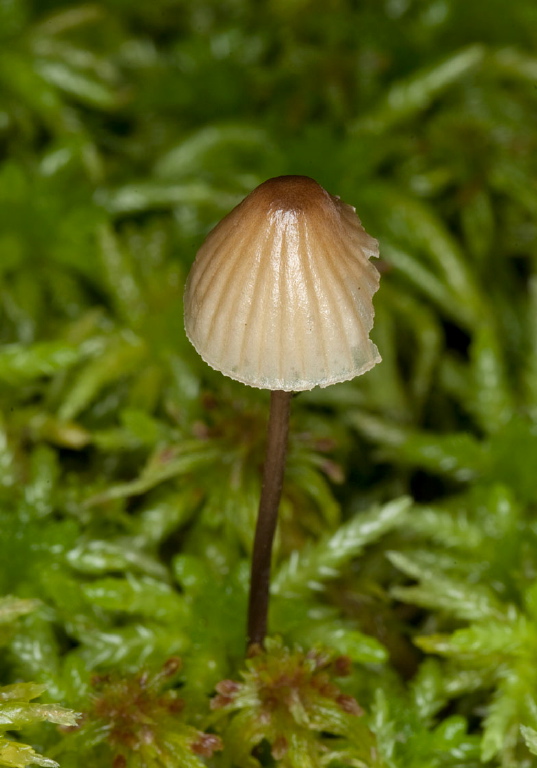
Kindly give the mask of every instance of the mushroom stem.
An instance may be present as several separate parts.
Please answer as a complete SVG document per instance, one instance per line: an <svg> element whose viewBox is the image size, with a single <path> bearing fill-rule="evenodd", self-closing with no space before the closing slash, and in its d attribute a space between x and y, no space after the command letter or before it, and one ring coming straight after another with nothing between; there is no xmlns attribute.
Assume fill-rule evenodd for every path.
<svg viewBox="0 0 537 768"><path fill-rule="evenodd" d="M247 645L249 654L255 653L257 649L262 648L267 629L272 545L277 524L278 510L282 490L286 456L291 400L293 393L277 390L271 391L270 412L268 426L266 451L261 494L256 527L252 559L248 617Z"/></svg>

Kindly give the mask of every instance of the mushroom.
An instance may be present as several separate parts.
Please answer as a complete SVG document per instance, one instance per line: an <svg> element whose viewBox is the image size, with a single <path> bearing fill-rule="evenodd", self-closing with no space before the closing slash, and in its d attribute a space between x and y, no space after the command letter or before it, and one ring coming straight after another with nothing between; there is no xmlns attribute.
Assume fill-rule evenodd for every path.
<svg viewBox="0 0 537 768"><path fill-rule="evenodd" d="M251 653L262 647L267 627L271 552L283 482L291 398L293 393L349 380L366 372L382 359L369 337L374 317L372 298L379 286L379 273L368 259L378 256L378 242L366 233L353 207L325 191L315 180L304 176L282 176L268 180L255 189L212 230L200 248L186 282L184 299L185 333L203 359L216 370L250 386L271 390L270 415L260 503L252 559L248 622L248 648Z"/></svg>

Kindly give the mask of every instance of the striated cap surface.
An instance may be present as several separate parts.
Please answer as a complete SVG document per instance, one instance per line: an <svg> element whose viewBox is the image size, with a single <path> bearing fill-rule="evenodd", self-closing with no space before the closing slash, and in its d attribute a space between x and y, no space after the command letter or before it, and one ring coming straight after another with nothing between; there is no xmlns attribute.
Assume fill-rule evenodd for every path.
<svg viewBox="0 0 537 768"><path fill-rule="evenodd" d="M370 369L381 359L376 346L368 339L374 317L372 298L379 286L379 273L368 259L378 256L378 242L365 232L353 208L331 195L312 179L302 176L283 176L268 180L255 189L211 231L199 250L187 280L184 299L186 333L201 357L212 367L232 378L254 387L274 390L299 391L352 379Z"/></svg>

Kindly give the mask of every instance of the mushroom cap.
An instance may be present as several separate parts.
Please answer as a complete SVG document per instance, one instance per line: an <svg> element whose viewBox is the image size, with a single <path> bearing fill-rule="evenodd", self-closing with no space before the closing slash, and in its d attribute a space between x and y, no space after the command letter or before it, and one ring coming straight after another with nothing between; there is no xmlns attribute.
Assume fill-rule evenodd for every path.
<svg viewBox="0 0 537 768"><path fill-rule="evenodd" d="M188 337L202 358L212 367L230 377L251 386L270 390L301 391L349 380L367 371L381 360L377 347L368 339L374 317L372 298L379 286L379 273L368 259L378 256L378 242L365 232L353 207L328 193L315 180L302 176L283 176L268 180L256 188L211 231L199 250L187 280L184 299L185 329Z"/></svg>

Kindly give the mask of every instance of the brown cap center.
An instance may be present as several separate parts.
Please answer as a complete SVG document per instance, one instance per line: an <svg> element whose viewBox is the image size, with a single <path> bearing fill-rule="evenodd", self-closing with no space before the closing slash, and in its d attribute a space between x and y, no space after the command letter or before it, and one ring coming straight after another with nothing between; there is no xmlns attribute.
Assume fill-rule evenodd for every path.
<svg viewBox="0 0 537 768"><path fill-rule="evenodd" d="M296 175L289 175L269 179L253 191L247 199L253 205L262 207L271 212L305 212L317 208L326 206L332 202L331 197L318 183L309 177Z"/></svg>

